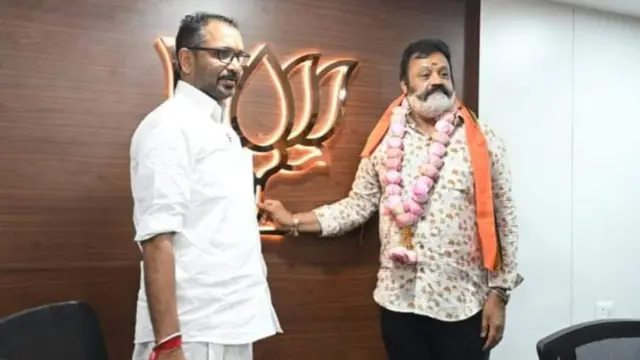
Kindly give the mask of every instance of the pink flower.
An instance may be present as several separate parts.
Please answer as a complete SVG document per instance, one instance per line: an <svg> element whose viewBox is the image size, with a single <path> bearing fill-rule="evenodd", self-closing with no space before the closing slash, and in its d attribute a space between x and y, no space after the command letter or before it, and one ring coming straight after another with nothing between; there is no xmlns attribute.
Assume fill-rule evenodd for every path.
<svg viewBox="0 0 640 360"><path fill-rule="evenodd" d="M453 123L455 119L456 114L449 112L447 112L442 115L438 121L443 121L451 123Z"/></svg>
<svg viewBox="0 0 640 360"><path fill-rule="evenodd" d="M441 120L437 122L436 121L435 127L436 131L443 133L450 136L455 128L451 122L445 120Z"/></svg>
<svg viewBox="0 0 640 360"><path fill-rule="evenodd" d="M408 259L407 253L408 251L406 248L402 247L394 247L396 248L392 248L389 252L389 257L392 261L404 264Z"/></svg>
<svg viewBox="0 0 640 360"><path fill-rule="evenodd" d="M387 140L387 146L391 148L398 149L402 149L403 147L403 143L402 139L393 137L388 137Z"/></svg>
<svg viewBox="0 0 640 360"><path fill-rule="evenodd" d="M433 165L428 163L420 167L419 170L420 174L424 176L428 177L432 179L436 179L439 173L438 169Z"/></svg>
<svg viewBox="0 0 640 360"><path fill-rule="evenodd" d="M439 132L435 132L431 135L435 142L436 141L444 145L448 145L450 141L450 137L447 134Z"/></svg>
<svg viewBox="0 0 640 360"><path fill-rule="evenodd" d="M399 185L395 184L390 184L386 186L386 191L385 191L387 196L401 195L402 193L402 189Z"/></svg>
<svg viewBox="0 0 640 360"><path fill-rule="evenodd" d="M440 157L433 155L429 155L429 160L428 158L429 163L435 167L436 169L440 170L444 164L444 162Z"/></svg>
<svg viewBox="0 0 640 360"><path fill-rule="evenodd" d="M410 213L401 213L396 216L396 222L402 227L408 226L417 223L417 222L419 218L417 215Z"/></svg>
<svg viewBox="0 0 640 360"><path fill-rule="evenodd" d="M434 155L440 157L444 156L446 150L445 146L441 143L437 142L433 142L429 147L429 151L430 155Z"/></svg>
<svg viewBox="0 0 640 360"><path fill-rule="evenodd" d="M407 251L406 258L407 256L407 260L405 262L406 265L412 265L417 263L417 253L414 251Z"/></svg>
<svg viewBox="0 0 640 360"><path fill-rule="evenodd" d="M414 185L413 190L413 194L418 195L424 195L428 193L430 188L429 185L426 180L423 180L427 177L422 177L418 179Z"/></svg>
<svg viewBox="0 0 640 360"><path fill-rule="evenodd" d="M392 123L390 127L390 135L399 137L403 135L405 131L405 129L404 125L396 122L394 123Z"/></svg>
<svg viewBox="0 0 640 360"><path fill-rule="evenodd" d="M421 216L424 212L424 208L418 203L414 201L408 201L405 207L408 208L407 211L417 216Z"/></svg>
<svg viewBox="0 0 640 360"><path fill-rule="evenodd" d="M402 159L396 158L388 158L385 160L385 164L388 169L399 170L402 164Z"/></svg>
<svg viewBox="0 0 640 360"><path fill-rule="evenodd" d="M392 212L397 213L395 214L404 212L404 205L400 196L395 195L393 196L389 196L387 200L387 206Z"/></svg>
<svg viewBox="0 0 640 360"><path fill-rule="evenodd" d="M389 207L393 207L397 205L402 203L402 198L399 196L389 196L387 200Z"/></svg>
<svg viewBox="0 0 640 360"><path fill-rule="evenodd" d="M419 203L425 203L428 201L429 195L428 193L420 194L414 193L412 196L412 200L413 200Z"/></svg>
<svg viewBox="0 0 640 360"><path fill-rule="evenodd" d="M400 149L396 148L388 148L387 151L387 157L390 158L397 158L402 159L403 157L404 152Z"/></svg>
<svg viewBox="0 0 640 360"><path fill-rule="evenodd" d="M389 258L393 261L403 265L412 265L417 263L417 254L415 251L409 250L403 247L397 247L389 250Z"/></svg>
<svg viewBox="0 0 640 360"><path fill-rule="evenodd" d="M401 182L401 174L396 170L388 170L386 174L385 181L386 184L400 184Z"/></svg>
<svg viewBox="0 0 640 360"><path fill-rule="evenodd" d="M427 176L422 176L417 179L416 178L416 183L424 183L427 188L430 189L434 184L434 180L431 178Z"/></svg>

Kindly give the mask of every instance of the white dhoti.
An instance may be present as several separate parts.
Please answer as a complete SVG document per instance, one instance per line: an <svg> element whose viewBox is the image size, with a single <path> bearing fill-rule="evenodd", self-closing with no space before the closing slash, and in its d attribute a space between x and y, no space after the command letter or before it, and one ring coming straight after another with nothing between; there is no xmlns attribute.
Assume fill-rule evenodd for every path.
<svg viewBox="0 0 640 360"><path fill-rule="evenodd" d="M252 344L236 345L223 345L199 342L185 342L182 347L184 354L186 360L253 360ZM136 344L135 346L132 360L149 360L154 343L144 343L142 344Z"/></svg>

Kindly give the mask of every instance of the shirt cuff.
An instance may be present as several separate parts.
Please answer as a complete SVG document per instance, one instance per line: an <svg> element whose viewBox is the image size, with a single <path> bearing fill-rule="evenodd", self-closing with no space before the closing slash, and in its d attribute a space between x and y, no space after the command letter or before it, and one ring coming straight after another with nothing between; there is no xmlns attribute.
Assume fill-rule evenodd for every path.
<svg viewBox="0 0 640 360"><path fill-rule="evenodd" d="M158 216L148 218L139 223L136 227L136 233L134 239L137 242L142 242L150 239L158 235L169 233L178 233L182 231L182 223L181 219L177 217Z"/></svg>
<svg viewBox="0 0 640 360"><path fill-rule="evenodd" d="M327 206L322 206L312 211L316 217L320 225L321 231L320 236L325 237L334 236L340 233L340 229L339 222L335 221L336 217L332 215L330 208Z"/></svg>
<svg viewBox="0 0 640 360"><path fill-rule="evenodd" d="M516 272L506 274L502 273L493 275L490 273L489 275L488 284L490 288L503 288L509 291L513 290L519 286L524 280L524 277L520 274Z"/></svg>

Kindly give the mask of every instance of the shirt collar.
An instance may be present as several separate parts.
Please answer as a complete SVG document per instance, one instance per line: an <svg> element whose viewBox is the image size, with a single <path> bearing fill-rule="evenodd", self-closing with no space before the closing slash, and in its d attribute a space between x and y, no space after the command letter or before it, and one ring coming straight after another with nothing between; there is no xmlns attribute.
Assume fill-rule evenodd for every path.
<svg viewBox="0 0 640 360"><path fill-rule="evenodd" d="M200 90L190 84L180 80L178 83L174 92L174 96L178 96L186 99L207 117L209 117L218 123L222 123L224 119L225 107L221 105L216 101Z"/></svg>

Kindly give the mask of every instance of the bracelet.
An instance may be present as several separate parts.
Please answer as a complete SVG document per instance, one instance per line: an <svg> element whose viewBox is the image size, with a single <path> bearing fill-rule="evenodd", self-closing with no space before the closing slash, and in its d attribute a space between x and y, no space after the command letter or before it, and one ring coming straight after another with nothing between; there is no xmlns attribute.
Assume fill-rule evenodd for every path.
<svg viewBox="0 0 640 360"><path fill-rule="evenodd" d="M291 235L295 237L299 236L299 220L297 217L293 216L293 218L291 230Z"/></svg>
<svg viewBox="0 0 640 360"><path fill-rule="evenodd" d="M509 300L509 296L507 292L501 289L495 288L489 288L489 291L494 293L495 294L506 304L507 304Z"/></svg>
<svg viewBox="0 0 640 360"><path fill-rule="evenodd" d="M161 352L176 349L182 346L182 337L181 333L176 333L167 337L159 342L154 346L151 354L149 360L155 360Z"/></svg>

